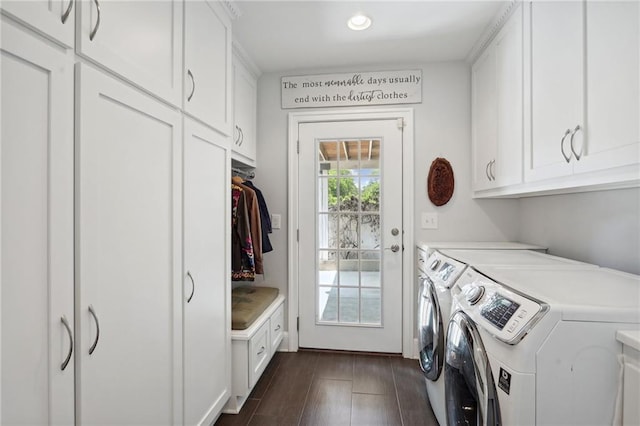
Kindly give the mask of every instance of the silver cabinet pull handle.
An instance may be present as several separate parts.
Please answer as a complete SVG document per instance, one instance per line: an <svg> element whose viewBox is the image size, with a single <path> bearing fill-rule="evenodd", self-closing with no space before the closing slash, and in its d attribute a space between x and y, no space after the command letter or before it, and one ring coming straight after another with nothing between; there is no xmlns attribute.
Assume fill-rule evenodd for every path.
<svg viewBox="0 0 640 426"><path fill-rule="evenodd" d="M275 327L274 331L279 331L281 329L281 325L279 323L276 328Z"/></svg>
<svg viewBox="0 0 640 426"><path fill-rule="evenodd" d="M489 168L491 164L491 162L488 162L485 168L485 173L489 181L491 181L491 177L489 172Z"/></svg>
<svg viewBox="0 0 640 426"><path fill-rule="evenodd" d="M73 349L73 339L72 332L71 330L68 322L66 316L63 315L61 318L61 321L64 326L65 327L68 334L70 343L68 353L65 359L62 363L61 366L61 370L64 371L70 361L72 355Z"/></svg>
<svg viewBox="0 0 640 426"><path fill-rule="evenodd" d="M191 100L194 94L196 86L194 76L190 69L187 73L190 78L192 82L192 90L190 94L187 99L188 103Z"/></svg>
<svg viewBox="0 0 640 426"><path fill-rule="evenodd" d="M257 353L257 355L261 355L263 352L264 354L265 348L263 345Z"/></svg>
<svg viewBox="0 0 640 426"><path fill-rule="evenodd" d="M100 6L98 0L93 0L96 6L97 12L97 18L95 26L91 32L89 38L91 42L94 38L97 32L100 25L101 17L101 13Z"/></svg>
<svg viewBox="0 0 640 426"><path fill-rule="evenodd" d="M496 177L495 175L494 168L496 161L495 159L490 162L490 164L489 171L491 176L491 180L494 181L495 181Z"/></svg>
<svg viewBox="0 0 640 426"><path fill-rule="evenodd" d="M63 14L61 18L61 21L64 25L69 16L73 6L73 1L75 0L69 0L69 3L66 10Z"/></svg>
<svg viewBox="0 0 640 426"><path fill-rule="evenodd" d="M241 127L239 127L240 137L239 146L241 146L243 144L244 140L244 135L243 131Z"/></svg>
<svg viewBox="0 0 640 426"><path fill-rule="evenodd" d="M88 309L94 320L96 325L96 336L94 342L90 348L89 351L90 356L94 351L98 343L100 334L100 330L98 318L92 305L89 305Z"/></svg>
<svg viewBox="0 0 640 426"><path fill-rule="evenodd" d="M574 137L576 133L580 130L581 130L581 126L577 125L574 129L571 134L570 141L570 147L572 152L576 159L577 160L579 161L582 155L582 147L580 153L577 153L574 147Z"/></svg>
<svg viewBox="0 0 640 426"><path fill-rule="evenodd" d="M571 157L566 155L564 148L564 142L567 136L571 134L571 130L569 129L567 129L564 134L561 140L560 144L561 152L563 156L567 163L569 163Z"/></svg>
<svg viewBox="0 0 640 426"><path fill-rule="evenodd" d="M194 295L195 291L195 282L190 272L188 270L187 275L190 279L192 283L192 290L191 294L187 300L187 303L190 303Z"/></svg>
<svg viewBox="0 0 640 426"><path fill-rule="evenodd" d="M239 136L240 138L239 128L236 124L235 126L236 131L237 129L237 137L234 137L234 144L236 145L238 144Z"/></svg>

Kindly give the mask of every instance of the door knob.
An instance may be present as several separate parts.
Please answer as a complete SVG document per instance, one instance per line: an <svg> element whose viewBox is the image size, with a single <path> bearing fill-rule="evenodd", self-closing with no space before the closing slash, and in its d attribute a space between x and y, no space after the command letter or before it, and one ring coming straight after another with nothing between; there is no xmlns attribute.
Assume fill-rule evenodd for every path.
<svg viewBox="0 0 640 426"><path fill-rule="evenodd" d="M389 250L390 250L395 253L396 251L397 253L400 249L399 245L398 244L394 244L389 248L386 249Z"/></svg>
<svg viewBox="0 0 640 426"><path fill-rule="evenodd" d="M391 231L391 233L394 237L395 236L399 235L399 230L397 228L393 228Z"/></svg>

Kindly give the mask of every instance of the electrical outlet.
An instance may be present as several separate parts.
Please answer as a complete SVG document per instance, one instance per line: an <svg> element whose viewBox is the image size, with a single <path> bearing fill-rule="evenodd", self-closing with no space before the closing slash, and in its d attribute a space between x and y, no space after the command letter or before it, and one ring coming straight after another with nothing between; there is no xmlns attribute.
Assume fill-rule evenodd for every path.
<svg viewBox="0 0 640 426"><path fill-rule="evenodd" d="M272 229L280 229L281 227L281 215L279 214L272 214L271 217L271 221Z"/></svg>
<svg viewBox="0 0 640 426"><path fill-rule="evenodd" d="M424 229L438 229L438 214L435 212L423 212L421 215L421 228Z"/></svg>

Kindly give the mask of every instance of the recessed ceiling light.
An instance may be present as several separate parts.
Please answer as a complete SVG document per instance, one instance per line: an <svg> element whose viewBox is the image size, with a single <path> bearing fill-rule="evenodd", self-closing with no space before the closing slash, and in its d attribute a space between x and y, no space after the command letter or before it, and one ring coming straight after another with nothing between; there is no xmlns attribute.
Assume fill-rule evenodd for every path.
<svg viewBox="0 0 640 426"><path fill-rule="evenodd" d="M370 27L372 22L370 18L362 14L356 14L348 20L347 24L350 29L357 31L364 30Z"/></svg>

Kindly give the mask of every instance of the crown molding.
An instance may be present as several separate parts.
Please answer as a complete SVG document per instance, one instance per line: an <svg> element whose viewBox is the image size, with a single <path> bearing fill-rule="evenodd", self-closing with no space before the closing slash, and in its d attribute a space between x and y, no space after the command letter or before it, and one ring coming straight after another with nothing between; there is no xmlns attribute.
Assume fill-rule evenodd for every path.
<svg viewBox="0 0 640 426"><path fill-rule="evenodd" d="M233 0L222 0L220 3L222 4L225 10L229 16L231 20L235 20L239 18L242 14L242 12L240 8L239 7L237 2Z"/></svg>
<svg viewBox="0 0 640 426"><path fill-rule="evenodd" d="M490 24L475 44L469 53L466 58L466 62L471 63L475 62L475 61L491 42L520 4L522 4L522 0L511 0L503 7L502 7L494 17Z"/></svg>

